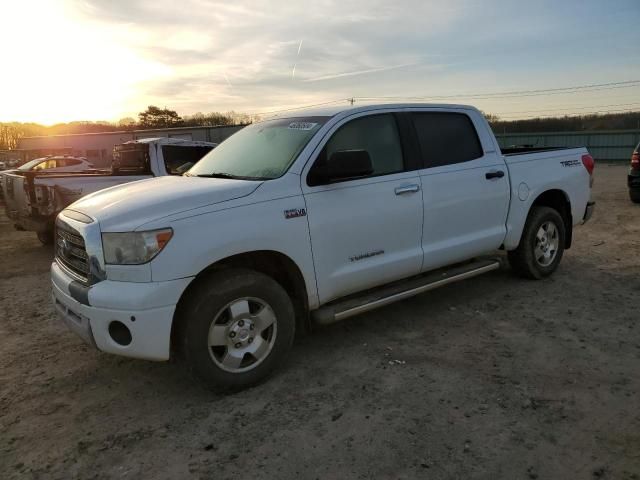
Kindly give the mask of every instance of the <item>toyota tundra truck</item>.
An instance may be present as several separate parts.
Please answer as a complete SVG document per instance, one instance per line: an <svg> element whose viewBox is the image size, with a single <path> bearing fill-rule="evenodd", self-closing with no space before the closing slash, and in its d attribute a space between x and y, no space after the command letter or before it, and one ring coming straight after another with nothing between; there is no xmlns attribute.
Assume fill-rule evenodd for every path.
<svg viewBox="0 0 640 480"><path fill-rule="evenodd" d="M565 250L571 246L575 226L589 220L595 206L590 197L594 161L585 148L512 148L501 150L486 120L477 109L464 105L386 104L306 111L253 124L235 134L205 156L183 176L169 176L120 185L87 196L62 211L56 219L56 256L51 268L54 307L65 324L87 342L103 352L151 360L176 358L213 388L236 389L252 385L268 376L283 360L297 333L316 324L326 325L453 282L464 280L500 268L503 249L514 272L530 279L543 279L556 271Z"/></svg>

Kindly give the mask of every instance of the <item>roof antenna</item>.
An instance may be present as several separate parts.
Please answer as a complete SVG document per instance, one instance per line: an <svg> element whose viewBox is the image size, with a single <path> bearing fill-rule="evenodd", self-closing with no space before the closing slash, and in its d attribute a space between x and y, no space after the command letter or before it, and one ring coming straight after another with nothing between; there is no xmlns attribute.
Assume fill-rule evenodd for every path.
<svg viewBox="0 0 640 480"><path fill-rule="evenodd" d="M353 97L348 100L352 106L353 104L354 106L355 101L355 97L354 99Z"/></svg>

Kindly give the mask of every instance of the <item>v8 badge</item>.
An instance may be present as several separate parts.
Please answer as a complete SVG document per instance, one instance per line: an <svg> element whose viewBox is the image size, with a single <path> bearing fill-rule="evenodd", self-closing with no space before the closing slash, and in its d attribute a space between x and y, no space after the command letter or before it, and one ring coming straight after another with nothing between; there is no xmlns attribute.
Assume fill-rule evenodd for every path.
<svg viewBox="0 0 640 480"><path fill-rule="evenodd" d="M286 219L289 219L299 217L306 216L306 210L305 208L302 208L298 209L289 209L284 211L284 215Z"/></svg>

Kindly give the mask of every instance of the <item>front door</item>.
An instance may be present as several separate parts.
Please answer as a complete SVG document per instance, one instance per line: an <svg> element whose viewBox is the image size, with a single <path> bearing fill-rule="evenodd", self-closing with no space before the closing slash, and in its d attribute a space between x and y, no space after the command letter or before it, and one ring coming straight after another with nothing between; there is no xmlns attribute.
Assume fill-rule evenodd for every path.
<svg viewBox="0 0 640 480"><path fill-rule="evenodd" d="M395 115L391 113L364 115L345 121L333 128L314 165L338 150L367 150L372 162L374 172L366 177L325 185L309 186L309 172L313 173L313 164L302 173L302 185L306 204L319 297L321 303L358 291L419 273L422 261L422 193L417 170L409 171L405 160Z"/></svg>

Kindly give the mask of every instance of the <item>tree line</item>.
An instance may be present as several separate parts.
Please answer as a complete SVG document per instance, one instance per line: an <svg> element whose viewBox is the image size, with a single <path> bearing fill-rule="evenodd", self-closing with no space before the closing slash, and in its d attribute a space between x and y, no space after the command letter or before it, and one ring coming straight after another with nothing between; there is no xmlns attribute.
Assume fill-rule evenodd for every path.
<svg viewBox="0 0 640 480"><path fill-rule="evenodd" d="M18 140L23 137L91 133L96 133L145 129L206 126L221 126L247 124L257 121L257 117L232 111L221 113L223 112L198 113L182 117L173 110L150 105L147 109L139 113L137 120L131 117L125 117L116 122L98 121L76 121L46 126L35 123L8 122L0 124L0 150L8 150L17 148Z"/></svg>
<svg viewBox="0 0 640 480"><path fill-rule="evenodd" d="M16 122L0 123L0 150L15 149L21 137L32 136L108 132L141 129L206 126L220 126L246 124L259 120L259 117L232 111L224 113L219 112L199 113L182 117L174 110L150 105L147 109L139 113L137 120L131 117L124 118L116 122L96 121L98 122L78 121L46 126L35 123L22 123ZM495 133L522 133L605 130L640 129L640 112L617 113L592 115L536 118L521 120L503 120L492 114L486 115Z"/></svg>
<svg viewBox="0 0 640 480"><path fill-rule="evenodd" d="M537 118L518 120L501 120L498 116L486 115L493 130L496 134L509 133L526 133L549 132L576 131L618 130L633 129L640 130L640 112L627 112L623 113L599 114L579 116L570 116Z"/></svg>

